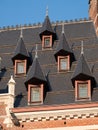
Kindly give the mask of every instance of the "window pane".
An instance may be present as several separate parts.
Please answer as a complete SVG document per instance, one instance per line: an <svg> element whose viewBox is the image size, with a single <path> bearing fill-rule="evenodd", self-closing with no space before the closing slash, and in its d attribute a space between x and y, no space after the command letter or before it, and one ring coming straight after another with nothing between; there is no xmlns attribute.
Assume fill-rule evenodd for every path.
<svg viewBox="0 0 98 130"><path fill-rule="evenodd" d="M21 63L17 63L17 73L24 73L24 63L22 61Z"/></svg>
<svg viewBox="0 0 98 130"><path fill-rule="evenodd" d="M45 38L44 41L44 45L45 47L49 47L50 45L50 38Z"/></svg>
<svg viewBox="0 0 98 130"><path fill-rule="evenodd" d="M68 65L67 60L66 58L62 58L61 60L60 58L60 69L62 70L66 70L67 68L67 63Z"/></svg>
<svg viewBox="0 0 98 130"><path fill-rule="evenodd" d="M33 88L32 86L31 91L31 102L36 102L41 101L41 90L40 89L42 88Z"/></svg>
<svg viewBox="0 0 98 130"><path fill-rule="evenodd" d="M87 98L88 96L88 84L86 83L82 83L80 84L79 85L79 98Z"/></svg>

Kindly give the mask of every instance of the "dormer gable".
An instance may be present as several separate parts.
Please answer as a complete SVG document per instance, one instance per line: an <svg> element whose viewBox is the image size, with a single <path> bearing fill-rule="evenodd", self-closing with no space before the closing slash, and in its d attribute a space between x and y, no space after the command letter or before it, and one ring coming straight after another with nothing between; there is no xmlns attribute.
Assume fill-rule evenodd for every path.
<svg viewBox="0 0 98 130"><path fill-rule="evenodd" d="M40 33L39 33L42 43L42 48L48 48L52 47L53 43L55 39L55 33L52 27L49 17L47 12L46 11L46 16L42 26L41 29Z"/></svg>
<svg viewBox="0 0 98 130"><path fill-rule="evenodd" d="M65 36L64 29L64 23L62 26L62 30L58 45L57 46L56 50L54 54L55 57L57 62L58 62L58 71L64 71L65 69L65 71L70 69L70 65L72 61L73 55L73 53L70 47L69 46L69 45Z"/></svg>
<svg viewBox="0 0 98 130"><path fill-rule="evenodd" d="M45 17L45 19L41 28L40 35L40 36L42 40L42 35L47 35L52 34L53 36L54 32L55 31L53 31L51 23L48 15Z"/></svg>
<svg viewBox="0 0 98 130"><path fill-rule="evenodd" d="M25 46L23 38L22 29L21 31L20 38L19 39L16 47L14 53L12 57L12 59L14 66L14 74L17 75L25 75L27 71L29 60L29 55Z"/></svg>
<svg viewBox="0 0 98 130"><path fill-rule="evenodd" d="M39 62L38 59L37 52L36 54L30 69L29 70L27 74L27 77L25 82L26 86L28 83L31 84L42 84L46 82L46 80L43 73Z"/></svg>
<svg viewBox="0 0 98 130"><path fill-rule="evenodd" d="M25 46L24 41L22 36L20 34L20 37L18 41L17 45L14 51L14 53L12 57L12 59L13 63L15 59L25 59L26 57L26 60L29 56L29 55Z"/></svg>
<svg viewBox="0 0 98 130"><path fill-rule="evenodd" d="M84 56L83 47L83 43L82 41L81 48L81 54L79 59L75 70L73 74L71 79L72 81L72 83L75 88L75 101L84 101L91 100L91 95L93 88L94 83L95 81L93 76L88 65L86 60Z"/></svg>
<svg viewBox="0 0 98 130"><path fill-rule="evenodd" d="M40 66L38 59L35 57L35 58L29 71L28 72L27 77L25 83L28 93L28 105L32 105L41 104L43 103L44 95L45 92L44 91L45 87L44 89L46 81L46 80Z"/></svg>
<svg viewBox="0 0 98 130"><path fill-rule="evenodd" d="M64 33L61 33L61 34L58 45L57 46L55 54L54 53L56 60L57 58L57 56L62 56L71 55L73 53L70 47L69 46L68 42L67 41Z"/></svg>
<svg viewBox="0 0 98 130"><path fill-rule="evenodd" d="M77 80L87 80L93 78L93 77L87 63L85 59L83 53L80 57L75 70L71 79L74 85L74 81Z"/></svg>
<svg viewBox="0 0 98 130"><path fill-rule="evenodd" d="M27 77L25 83L26 84L30 83L31 84L41 84L45 82L46 82L46 80L43 73L39 63L38 58L35 57L33 61L32 65L27 74Z"/></svg>
<svg viewBox="0 0 98 130"><path fill-rule="evenodd" d="M28 92L28 105L31 105L42 104L43 102L45 91L44 93L45 87L44 89L46 81L46 80L43 73L40 65L38 60L37 51L31 67L28 72L27 75L25 82L26 87Z"/></svg>
<svg viewBox="0 0 98 130"><path fill-rule="evenodd" d="M86 58L85 60L83 49L81 49L81 54L76 67L71 79L74 87L75 85L75 80L83 80L81 81L85 80L89 80L93 81L94 79L94 78L87 63Z"/></svg>

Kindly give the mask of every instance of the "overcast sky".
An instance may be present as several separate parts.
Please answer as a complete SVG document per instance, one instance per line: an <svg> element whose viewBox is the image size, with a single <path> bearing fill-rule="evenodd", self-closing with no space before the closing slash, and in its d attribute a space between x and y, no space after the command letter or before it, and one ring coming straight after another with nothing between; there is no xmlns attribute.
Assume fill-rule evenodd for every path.
<svg viewBox="0 0 98 130"><path fill-rule="evenodd" d="M17 24L20 25L20 24L22 25L32 23L30 24L34 23L43 22L45 17L46 11L46 7L48 6L50 20L56 22L54 21L60 20L58 21L67 20L72 20L86 17L87 19L88 17L88 0L0 0L0 27L6 26L17 25Z"/></svg>

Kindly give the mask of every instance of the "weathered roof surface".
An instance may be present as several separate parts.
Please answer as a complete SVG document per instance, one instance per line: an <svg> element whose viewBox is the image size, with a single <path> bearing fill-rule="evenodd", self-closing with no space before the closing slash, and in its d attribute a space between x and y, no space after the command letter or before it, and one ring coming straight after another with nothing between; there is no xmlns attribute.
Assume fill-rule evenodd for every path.
<svg viewBox="0 0 98 130"><path fill-rule="evenodd" d="M62 23L52 24L52 29L55 30L55 31L57 38L54 42L53 47L50 49L42 49L41 38L40 40L39 32L41 32L41 26L24 27L24 42L29 54L30 54L32 61L32 63L37 64L37 60L36 62L33 60L35 56L35 47L37 43L39 48L38 52L39 58L38 56L38 61L40 64L41 69L47 80L47 86L48 90L45 97L43 105L65 104L75 103L79 103L75 101L75 93L71 80L73 74L77 65L79 58L81 50L81 41L84 41L84 45L85 55L86 61L89 67L92 72L92 74L96 81L96 85L93 90L92 95L91 102L95 102L98 101L98 49L98 39L96 36L95 30L92 21L79 21L81 22L65 23L64 22L65 29L64 31L69 45L72 50L75 57L75 61L73 62L72 62L70 70L63 73L58 73L57 66L58 68L57 62L55 59L54 54L56 53L56 49L59 43L60 39L60 35L62 31ZM18 28L19 29L9 30L5 30L0 32L0 56L2 60L1 66L2 70L0 73L0 93L4 92L2 93L8 92L7 88L7 84L12 74L14 75L14 68L13 63L11 59L13 55L14 50L17 45L18 40L20 36L20 29ZM15 107L21 107L28 106L28 95L27 90L25 84L25 82L29 74L28 74L31 68L31 65L28 69L27 74L26 76L18 77L14 77L16 83L15 92L16 97L15 98L15 104L14 102ZM37 75L38 79L40 78L40 75L38 74L39 71L35 71L37 72L37 74L35 74L33 69L33 73L30 73L30 76L27 81L35 75ZM34 65L36 70L37 69L38 68Z"/></svg>
<svg viewBox="0 0 98 130"><path fill-rule="evenodd" d="M23 56L24 57L29 57L28 53L26 48L22 37L20 37L18 43L14 52L14 56L13 54L12 59L13 59L19 55Z"/></svg>

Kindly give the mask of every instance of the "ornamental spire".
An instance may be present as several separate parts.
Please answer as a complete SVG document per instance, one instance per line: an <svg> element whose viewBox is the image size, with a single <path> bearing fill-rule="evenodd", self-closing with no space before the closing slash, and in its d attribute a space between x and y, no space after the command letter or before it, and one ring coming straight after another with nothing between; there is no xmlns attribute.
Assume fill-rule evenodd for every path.
<svg viewBox="0 0 98 130"><path fill-rule="evenodd" d="M84 54L83 42L82 40L81 43L81 54Z"/></svg>
<svg viewBox="0 0 98 130"><path fill-rule="evenodd" d="M64 33L64 21L62 24L62 33Z"/></svg>
<svg viewBox="0 0 98 130"><path fill-rule="evenodd" d="M48 16L48 5L46 8L46 16Z"/></svg>
<svg viewBox="0 0 98 130"><path fill-rule="evenodd" d="M23 38L23 30L21 26L20 37L21 38Z"/></svg>
<svg viewBox="0 0 98 130"><path fill-rule="evenodd" d="M38 45L36 44L35 54L35 58L38 58Z"/></svg>
<svg viewBox="0 0 98 130"><path fill-rule="evenodd" d="M11 77L8 83L9 85L11 83L16 84L15 80L14 79L12 74Z"/></svg>

